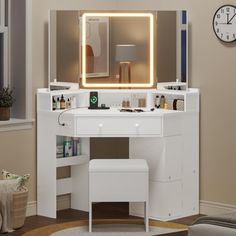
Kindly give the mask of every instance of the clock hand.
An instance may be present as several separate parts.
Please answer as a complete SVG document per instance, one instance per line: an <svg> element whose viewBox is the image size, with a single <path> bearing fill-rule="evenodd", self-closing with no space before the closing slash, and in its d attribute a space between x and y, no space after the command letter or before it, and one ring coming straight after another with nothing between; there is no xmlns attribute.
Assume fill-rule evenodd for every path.
<svg viewBox="0 0 236 236"><path fill-rule="evenodd" d="M227 15L227 25L229 21L229 12Z"/></svg>
<svg viewBox="0 0 236 236"><path fill-rule="evenodd" d="M227 21L227 24L233 24L231 23L230 23L233 19L235 17L236 13Z"/></svg>

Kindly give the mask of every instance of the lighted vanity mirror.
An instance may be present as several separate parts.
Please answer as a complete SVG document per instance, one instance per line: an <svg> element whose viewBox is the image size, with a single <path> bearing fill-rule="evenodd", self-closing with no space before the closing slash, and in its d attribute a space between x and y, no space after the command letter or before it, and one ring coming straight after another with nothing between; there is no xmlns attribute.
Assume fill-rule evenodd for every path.
<svg viewBox="0 0 236 236"><path fill-rule="evenodd" d="M122 12L87 12L67 10L50 11L49 40L49 80L50 84L64 82L79 83L80 87L89 88L99 87L104 88L119 88L132 87L151 88L156 87L157 82L175 82L177 81L187 83L188 76L187 69L187 15L186 11L164 11Z"/></svg>

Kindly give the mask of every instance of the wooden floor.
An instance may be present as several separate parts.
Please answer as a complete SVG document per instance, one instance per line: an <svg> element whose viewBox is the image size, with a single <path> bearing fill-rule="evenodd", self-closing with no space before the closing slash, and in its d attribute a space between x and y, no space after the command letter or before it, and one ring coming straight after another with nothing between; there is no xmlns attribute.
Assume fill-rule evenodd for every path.
<svg viewBox="0 0 236 236"><path fill-rule="evenodd" d="M58 211L57 215L57 219L55 219L39 216L32 216L26 218L24 227L13 232L7 235L15 236L19 236L24 234L24 233L36 228L52 224L66 222L71 221L88 219L88 214L89 213L75 210L70 209L66 210ZM128 203L101 203L93 205L93 219L125 219L136 218L138 217L129 216L128 211ZM172 221L173 222L189 225L200 215L196 215L194 216L188 217ZM172 236L187 236L187 232L181 232L177 233L167 234L165 235Z"/></svg>

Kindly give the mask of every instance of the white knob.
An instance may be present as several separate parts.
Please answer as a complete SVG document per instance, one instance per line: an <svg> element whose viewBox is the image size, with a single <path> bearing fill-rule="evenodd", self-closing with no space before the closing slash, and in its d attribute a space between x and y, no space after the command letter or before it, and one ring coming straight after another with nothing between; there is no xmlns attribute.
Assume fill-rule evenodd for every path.
<svg viewBox="0 0 236 236"><path fill-rule="evenodd" d="M137 122L135 125L136 129L137 128L140 126Z"/></svg>
<svg viewBox="0 0 236 236"><path fill-rule="evenodd" d="M100 127L98 128L102 128L103 126L103 124L101 122L98 126Z"/></svg>

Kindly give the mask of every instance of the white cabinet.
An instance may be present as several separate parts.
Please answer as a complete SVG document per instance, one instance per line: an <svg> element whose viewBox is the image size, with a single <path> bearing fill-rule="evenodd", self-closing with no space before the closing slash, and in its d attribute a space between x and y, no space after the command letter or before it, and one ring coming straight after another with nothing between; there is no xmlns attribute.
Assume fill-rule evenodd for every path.
<svg viewBox="0 0 236 236"><path fill-rule="evenodd" d="M160 182L156 182L150 181L150 185L149 183L150 189L150 218L157 218L162 220L169 219L177 218L182 216L183 214L182 199L183 192L182 191L182 186L181 181Z"/></svg>
<svg viewBox="0 0 236 236"><path fill-rule="evenodd" d="M183 217L183 207L182 202L183 204L182 197L182 186L181 181L164 182L152 181L150 179L149 184L149 192L150 190L149 197L149 218L161 220L169 220L178 218ZM143 204L141 203L130 203L130 214L133 215L139 216L143 216L144 212L143 211Z"/></svg>
<svg viewBox="0 0 236 236"><path fill-rule="evenodd" d="M180 180L181 178L182 159L183 147L182 142L182 138L179 134L178 136L174 136L159 138L134 138L130 139L130 158L142 159L146 159L149 165L150 179L152 181L163 181L161 182L167 181Z"/></svg>
<svg viewBox="0 0 236 236"><path fill-rule="evenodd" d="M178 111L157 109L140 113L125 113L113 108L109 110L90 110L86 108L85 101L89 96L89 91L62 91L68 96L75 96L81 108L65 111L52 111L51 101L53 96L59 96L63 92L50 92L46 90L39 90L38 95L38 151L38 215L56 218L56 198L57 194L71 193L71 208L88 211L88 162L90 158L90 137L129 137L129 158L147 159L149 167L149 174L150 218L156 219L167 220L183 217L199 213L199 121L199 92L194 88L189 91L151 91L151 93L168 94L172 98L181 96L185 101L185 111ZM80 137L82 154L79 158L75 157L56 159L56 136L63 136ZM56 181L56 167L71 165L71 177ZM138 203L130 203L130 214L143 216L143 205ZM115 91L99 91L104 103L108 104ZM124 98L117 91L117 97ZM132 89L126 93L135 93Z"/></svg>

